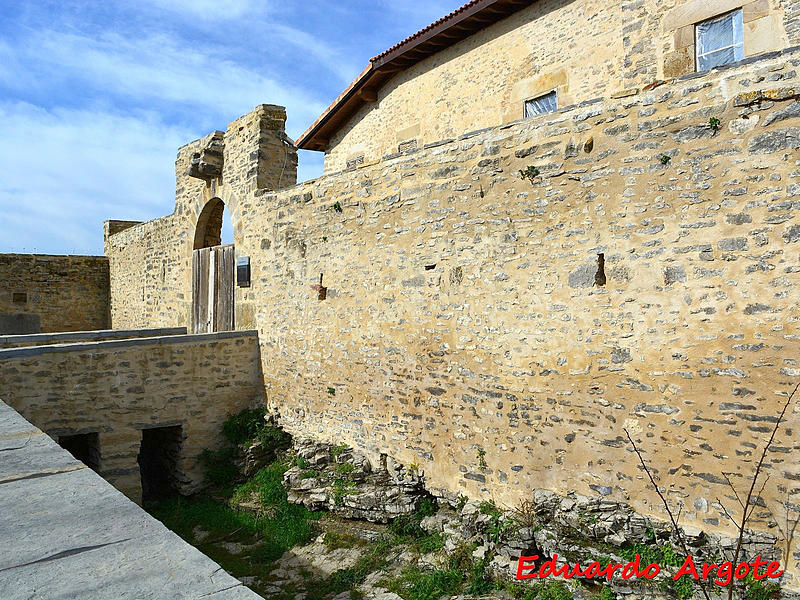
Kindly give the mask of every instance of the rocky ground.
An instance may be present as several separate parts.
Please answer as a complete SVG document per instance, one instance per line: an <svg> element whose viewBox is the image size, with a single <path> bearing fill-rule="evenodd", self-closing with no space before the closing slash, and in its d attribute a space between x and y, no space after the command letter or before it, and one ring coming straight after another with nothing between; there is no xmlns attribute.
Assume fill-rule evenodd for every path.
<svg viewBox="0 0 800 600"><path fill-rule="evenodd" d="M546 490L535 490L529 499L513 507L499 507L490 499L434 498L425 490L423 473L383 457L377 466L350 448L304 440L292 440L292 448L282 431L259 430L260 441L249 440L240 446L237 464L227 480L219 459L231 453L211 457L218 486L215 497L172 500L153 509L156 516L263 597L284 600L439 600L443 598L494 598L506 600L656 600L702 598L702 591L687 578L675 583L671 578L684 560L668 523L650 521L625 505L602 497L561 496ZM548 557L558 554L558 564L625 563L640 555L642 564L660 564L663 572L654 579L559 579L516 581L517 557L537 555ZM733 552L734 540L690 528L682 529L689 551L698 560L722 560ZM746 555L780 560L774 540L763 533L745 536ZM745 600L770 600L780 595L780 589L750 580L741 585L736 595ZM707 588L713 598L721 597L721 587ZM246 482L231 486L233 479L244 476ZM783 598L799 599L784 590Z"/></svg>

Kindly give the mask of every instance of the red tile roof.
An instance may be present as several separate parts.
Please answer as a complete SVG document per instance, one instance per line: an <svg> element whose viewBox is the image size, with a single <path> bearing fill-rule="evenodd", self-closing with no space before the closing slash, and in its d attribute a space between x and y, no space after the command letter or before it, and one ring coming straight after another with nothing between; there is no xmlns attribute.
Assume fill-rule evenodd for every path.
<svg viewBox="0 0 800 600"><path fill-rule="evenodd" d="M296 142L298 148L313 150L325 150L332 135L364 104L377 100L377 91L397 73L490 25L532 4L536 0L472 0L459 8L417 32L373 58L364 70L333 102Z"/></svg>

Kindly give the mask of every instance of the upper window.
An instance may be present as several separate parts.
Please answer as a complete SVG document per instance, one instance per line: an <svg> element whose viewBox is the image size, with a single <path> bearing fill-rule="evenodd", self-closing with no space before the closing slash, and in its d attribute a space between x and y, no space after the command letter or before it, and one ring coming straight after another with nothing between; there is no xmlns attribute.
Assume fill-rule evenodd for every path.
<svg viewBox="0 0 800 600"><path fill-rule="evenodd" d="M557 91L553 91L529 100L525 101L524 106L524 118L527 118L555 111L557 108Z"/></svg>
<svg viewBox="0 0 800 600"><path fill-rule="evenodd" d="M724 15L698 23L695 28L696 36L696 66L698 71L703 71L744 59L743 30L743 23L742 10L739 9Z"/></svg>

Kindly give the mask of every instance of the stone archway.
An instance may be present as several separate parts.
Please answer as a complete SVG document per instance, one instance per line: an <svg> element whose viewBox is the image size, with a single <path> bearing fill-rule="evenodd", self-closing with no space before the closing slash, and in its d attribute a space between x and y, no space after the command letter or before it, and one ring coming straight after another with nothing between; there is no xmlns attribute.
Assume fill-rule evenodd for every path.
<svg viewBox="0 0 800 600"><path fill-rule="evenodd" d="M224 203L220 198L216 197L208 201L201 212L196 225L193 247L194 250L221 245L222 235L222 229L225 207Z"/></svg>
<svg viewBox="0 0 800 600"><path fill-rule="evenodd" d="M234 270L235 252L233 244L221 245L223 220L225 208L224 202L216 196L207 202L199 215L194 234L192 264L192 333L206 333L234 330Z"/></svg>

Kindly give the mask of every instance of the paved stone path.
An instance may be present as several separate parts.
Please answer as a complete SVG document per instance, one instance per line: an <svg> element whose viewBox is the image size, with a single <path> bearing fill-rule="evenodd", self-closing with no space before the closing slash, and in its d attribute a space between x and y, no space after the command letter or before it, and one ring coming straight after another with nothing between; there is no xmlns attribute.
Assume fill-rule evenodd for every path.
<svg viewBox="0 0 800 600"><path fill-rule="evenodd" d="M173 533L59 446L0 400L0 599L5 600L138 600L163 599L256 600L260 598L207 557Z"/></svg>

